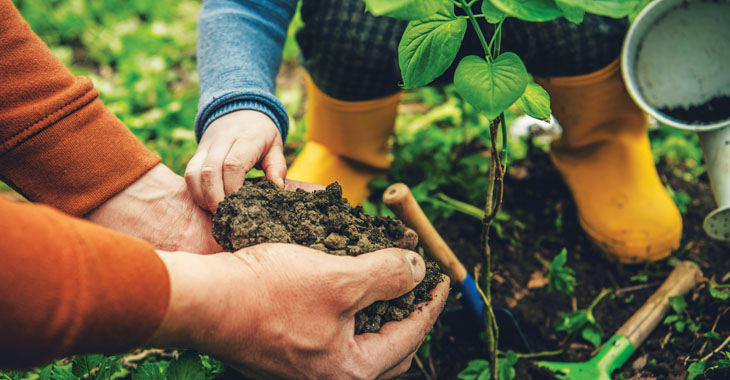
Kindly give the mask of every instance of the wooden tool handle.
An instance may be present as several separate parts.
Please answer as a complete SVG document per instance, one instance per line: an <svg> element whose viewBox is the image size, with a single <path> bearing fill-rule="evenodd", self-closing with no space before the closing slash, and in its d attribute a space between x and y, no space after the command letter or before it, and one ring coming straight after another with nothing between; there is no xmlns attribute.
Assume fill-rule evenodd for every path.
<svg viewBox="0 0 730 380"><path fill-rule="evenodd" d="M631 341L635 348L638 348L654 329L662 320L664 316L670 308L669 297L681 295L685 294L695 287L702 277L702 273L699 267L694 263L690 261L683 261L678 263L674 269L660 287L625 324L616 333L625 336Z"/></svg>
<svg viewBox="0 0 730 380"><path fill-rule="evenodd" d="M394 212L396 216L417 233L419 237L419 241L428 255L439 264L442 270L451 278L452 282L462 283L467 274L466 269L454 254L427 218L411 193L409 187L402 183L397 183L388 187L383 196L383 202Z"/></svg>

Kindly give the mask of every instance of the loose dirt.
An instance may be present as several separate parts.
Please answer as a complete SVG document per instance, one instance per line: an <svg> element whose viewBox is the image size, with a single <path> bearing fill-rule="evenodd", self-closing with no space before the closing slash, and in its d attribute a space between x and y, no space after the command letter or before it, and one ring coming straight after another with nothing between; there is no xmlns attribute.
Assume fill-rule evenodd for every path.
<svg viewBox="0 0 730 380"><path fill-rule="evenodd" d="M680 248L670 259L642 265L622 265L607 261L578 225L575 206L570 193L545 153L533 147L525 160L513 162L505 179L504 209L514 217L515 221L500 222L504 237L492 236L495 279L493 293L495 305L509 308L520 323L533 352L563 350L562 354L543 358L555 361L585 361L591 357L595 347L578 337L555 331L555 325L560 316L577 308L585 308L605 287L615 290L594 309L594 315L604 331L603 340L608 339L648 298L671 271L674 260L691 260L698 264L707 278L714 278L718 283L730 270L730 258L727 244L716 242L707 237L702 229L702 221L707 212L716 208L706 173L691 183L671 173L682 164L661 162L657 166L664 182L670 184L675 191L688 193L692 199L683 217L684 231ZM709 295L707 283L703 283L685 296L689 317L701 326L698 333L687 331L679 332L661 323L625 365L614 373L614 379L685 379L687 366L719 345L720 341L706 338L703 334L711 330L716 320L715 332L723 339L730 334L730 303L717 300ZM432 333L429 358L423 358L424 371L414 364L403 379L454 379L470 360L487 358L478 330L460 332L463 327L438 321ZM436 223L436 228L464 262L470 272L482 259L479 242L480 220L455 212L450 218ZM574 269L579 283L571 297L558 292L547 293L546 287L531 288L527 286L533 274L546 276L546 270L535 255L551 262L564 246L568 251L568 266ZM515 379L528 380L555 378L537 368L528 360L519 360ZM695 379L730 379L726 370L718 370ZM444 314L459 305L451 296Z"/></svg>
<svg viewBox="0 0 730 380"><path fill-rule="evenodd" d="M239 191L228 195L219 205L213 221L213 236L224 249L232 251L266 242L299 244L323 251L330 254L356 256L381 249L399 246L405 235L406 229L402 222L386 217L373 217L363 212L361 207L353 207L343 198L340 186L335 182L322 191L308 192L300 190L294 192L277 189L270 181L247 181ZM431 300L430 292L441 280L439 267L433 262L427 261L426 277L414 290L390 301L379 301L356 314L355 334L379 331L383 324L404 319L422 302Z"/></svg>

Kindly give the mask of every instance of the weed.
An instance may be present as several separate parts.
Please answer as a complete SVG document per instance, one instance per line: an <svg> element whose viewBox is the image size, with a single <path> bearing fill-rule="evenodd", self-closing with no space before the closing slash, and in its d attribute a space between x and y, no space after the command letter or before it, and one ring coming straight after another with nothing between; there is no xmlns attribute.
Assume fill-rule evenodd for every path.
<svg viewBox="0 0 730 380"><path fill-rule="evenodd" d="M669 302L674 313L667 316L664 320L663 324L672 326L675 331L679 333L683 333L687 329L692 332L696 333L700 330L701 326L700 324L695 322L687 311L687 304L683 296L673 296L669 298Z"/></svg>
<svg viewBox="0 0 730 380"><path fill-rule="evenodd" d="M596 320L593 314L593 310L602 299L612 291L609 289L604 289L593 301L588 308L574 311L564 315L557 322L555 329L561 332L566 332L570 335L580 333L581 337L595 346L596 348L599 347L602 341L603 330Z"/></svg>
<svg viewBox="0 0 730 380"><path fill-rule="evenodd" d="M577 284L577 281L574 276L575 271L565 265L567 261L567 249L563 248L560 254L554 258L548 269L548 294L555 290L559 291L567 295L574 293L574 288Z"/></svg>

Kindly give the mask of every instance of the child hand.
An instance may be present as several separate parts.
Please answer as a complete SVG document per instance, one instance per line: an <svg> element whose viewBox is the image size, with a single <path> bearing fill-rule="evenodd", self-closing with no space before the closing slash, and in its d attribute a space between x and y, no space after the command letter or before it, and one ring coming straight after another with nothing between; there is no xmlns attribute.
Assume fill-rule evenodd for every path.
<svg viewBox="0 0 730 380"><path fill-rule="evenodd" d="M266 172L266 177L279 187L283 189L287 168L283 153L283 143L279 130L271 119L265 114L251 110L240 110L225 115L213 121L204 134L197 150L186 168L185 179L188 189L197 203L203 208L215 213L218 203L223 200L225 195L236 191L242 186L247 172L256 166Z"/></svg>

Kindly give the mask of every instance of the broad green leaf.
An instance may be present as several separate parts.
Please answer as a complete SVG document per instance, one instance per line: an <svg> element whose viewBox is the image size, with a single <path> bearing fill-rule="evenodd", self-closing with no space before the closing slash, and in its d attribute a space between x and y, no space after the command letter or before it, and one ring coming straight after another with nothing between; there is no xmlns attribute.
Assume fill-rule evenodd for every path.
<svg viewBox="0 0 730 380"><path fill-rule="evenodd" d="M489 379L489 361L481 359L477 359L469 362L466 368L460 372L457 376L458 379L463 380L474 380Z"/></svg>
<svg viewBox="0 0 730 380"><path fill-rule="evenodd" d="M165 373L165 378L169 380L205 380L205 372L202 366L199 354L193 351L188 350L171 362Z"/></svg>
<svg viewBox="0 0 730 380"><path fill-rule="evenodd" d="M564 4L580 8L589 13L617 18L625 17L633 13L636 8L640 5L641 0L561 0Z"/></svg>
<svg viewBox="0 0 730 380"><path fill-rule="evenodd" d="M548 21L562 16L562 13L553 0L491 0L494 6L508 15L527 21Z"/></svg>
<svg viewBox="0 0 730 380"><path fill-rule="evenodd" d="M117 356L110 356L104 357L102 361L99 365L99 369L97 375L96 373L95 379L100 380L106 380L125 375L127 371L121 367L121 360L123 356L119 355Z"/></svg>
<svg viewBox="0 0 730 380"><path fill-rule="evenodd" d="M675 313L679 314L683 313L687 306L686 301L685 301L683 296L679 295L677 296L672 296L668 298L668 301L672 307L675 312Z"/></svg>
<svg viewBox="0 0 730 380"><path fill-rule="evenodd" d="M723 288L716 286L709 286L709 291L712 297L718 299L722 300L726 300L730 297L730 293L727 288Z"/></svg>
<svg viewBox="0 0 730 380"><path fill-rule="evenodd" d="M77 380L80 378L73 374L68 366L62 366L54 365L51 371L51 379L56 380Z"/></svg>
<svg viewBox="0 0 730 380"><path fill-rule="evenodd" d="M410 22L405 31L398 46L399 63L405 88L414 88L426 85L444 73L452 63L458 52L467 27L467 19L456 17L452 5L445 4L437 13L425 19Z"/></svg>
<svg viewBox="0 0 730 380"><path fill-rule="evenodd" d="M602 341L601 337L602 337L603 332L601 328L598 324L591 323L586 325L581 332L581 336L587 341L594 345L594 347L598 348Z"/></svg>
<svg viewBox="0 0 730 380"><path fill-rule="evenodd" d="M505 357L499 359L499 366L498 370L499 374L499 380L514 380L516 373L514 366L518 360L517 356L515 352L510 350L507 353Z"/></svg>
<svg viewBox="0 0 730 380"><path fill-rule="evenodd" d="M483 0L481 10L484 15L487 22L490 23L495 24L506 17L506 14L491 3L491 0Z"/></svg>
<svg viewBox="0 0 730 380"><path fill-rule="evenodd" d="M490 120L495 119L521 96L527 85L527 72L523 62L516 54L508 52L500 55L492 62L488 62L477 56L471 55L462 59L456 69L454 77L454 83L457 90L465 100L483 113Z"/></svg>
<svg viewBox="0 0 730 380"><path fill-rule="evenodd" d="M443 0L365 0L366 5L369 12L376 16L386 16L398 19L407 20L418 20L429 16L435 13L443 3Z"/></svg>
<svg viewBox="0 0 730 380"><path fill-rule="evenodd" d="M54 364L50 364L46 366L42 368L41 368L38 374L39 375L38 379L41 380L51 380L52 371L53 371Z"/></svg>
<svg viewBox="0 0 730 380"><path fill-rule="evenodd" d="M558 331L562 331L571 334L581 330L588 322L588 315L586 310L577 310L570 313L563 315L558 321L555 328Z"/></svg>
<svg viewBox="0 0 730 380"><path fill-rule="evenodd" d="M698 361L696 362L691 364L688 368L688 375L686 379L687 380L692 380L696 378L698 376L704 373L707 369L708 365L707 361Z"/></svg>
<svg viewBox="0 0 730 380"><path fill-rule="evenodd" d="M157 363L151 362L153 363L143 363L138 366L136 372L132 376L132 380L165 380L165 369Z"/></svg>
<svg viewBox="0 0 730 380"><path fill-rule="evenodd" d="M75 376L82 377L88 374L100 364L104 357L103 355L99 354L91 354L89 355L81 355L76 357L72 360L72 364L71 371Z"/></svg>
<svg viewBox="0 0 730 380"><path fill-rule="evenodd" d="M554 0L559 9L563 12L563 16L568 20L576 24L580 24L583 20L585 13L585 9L572 5L566 3L562 0Z"/></svg>

